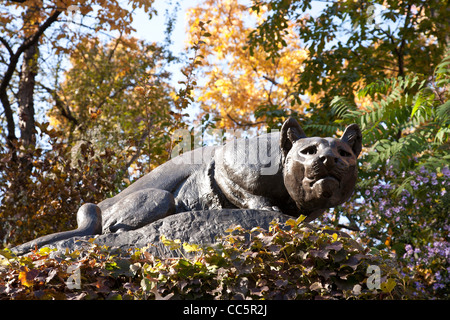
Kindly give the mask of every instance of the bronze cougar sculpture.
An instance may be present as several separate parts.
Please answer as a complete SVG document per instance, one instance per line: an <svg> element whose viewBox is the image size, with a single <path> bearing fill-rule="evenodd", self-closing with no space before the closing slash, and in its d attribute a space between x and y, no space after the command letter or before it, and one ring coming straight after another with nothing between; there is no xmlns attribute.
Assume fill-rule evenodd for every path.
<svg viewBox="0 0 450 320"><path fill-rule="evenodd" d="M78 229L49 235L34 240L17 247L21 251L75 236L81 236L137 229L166 216L186 211L233 208L281 211L286 214L296 217L301 214L307 216L306 221L311 221L318 217L327 209L338 205L348 200L352 193L357 179L357 160L362 148L362 137L360 129L356 123L348 126L340 139L333 138L307 137L296 120L289 118L283 124L280 132L267 134L250 139L235 139L224 145L199 148L176 157L165 163L139 179L117 195L96 204L84 204L77 213Z"/></svg>

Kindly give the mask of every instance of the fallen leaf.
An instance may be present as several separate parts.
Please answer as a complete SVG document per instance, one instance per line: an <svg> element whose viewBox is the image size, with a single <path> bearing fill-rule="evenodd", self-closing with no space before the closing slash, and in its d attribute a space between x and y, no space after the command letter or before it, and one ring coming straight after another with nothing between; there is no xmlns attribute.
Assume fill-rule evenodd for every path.
<svg viewBox="0 0 450 320"><path fill-rule="evenodd" d="M29 287L33 286L33 282L34 278L38 275L39 271L34 269L30 270L26 267L24 267L22 271L20 271L18 279L24 286Z"/></svg>
<svg viewBox="0 0 450 320"><path fill-rule="evenodd" d="M309 288L310 288L310 290L318 291L323 288L322 284L319 282L313 282L315 283L311 284Z"/></svg>

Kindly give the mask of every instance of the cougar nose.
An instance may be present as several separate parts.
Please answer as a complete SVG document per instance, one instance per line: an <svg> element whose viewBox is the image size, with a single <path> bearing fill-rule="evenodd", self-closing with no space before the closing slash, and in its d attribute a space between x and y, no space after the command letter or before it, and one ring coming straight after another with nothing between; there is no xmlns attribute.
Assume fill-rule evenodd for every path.
<svg viewBox="0 0 450 320"><path fill-rule="evenodd" d="M325 154L327 155L324 155L319 158L322 163L324 164L327 169L332 169L335 165L338 159L334 156L329 154Z"/></svg>

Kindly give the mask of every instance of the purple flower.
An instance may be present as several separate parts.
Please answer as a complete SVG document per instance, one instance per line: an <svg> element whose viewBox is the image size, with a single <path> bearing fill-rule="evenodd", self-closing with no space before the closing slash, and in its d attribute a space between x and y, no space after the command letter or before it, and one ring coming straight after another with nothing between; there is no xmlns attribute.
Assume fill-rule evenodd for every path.
<svg viewBox="0 0 450 320"><path fill-rule="evenodd" d="M389 207L384 213L386 217L390 218L392 215L391 209Z"/></svg>
<svg viewBox="0 0 450 320"><path fill-rule="evenodd" d="M418 189L418 185L416 181L415 180L411 180L410 183L410 185L414 188L412 189L417 190Z"/></svg>
<svg viewBox="0 0 450 320"><path fill-rule="evenodd" d="M397 214L401 212L401 210L405 210L404 209L403 207L394 207L393 209L394 213L398 213Z"/></svg>
<svg viewBox="0 0 450 320"><path fill-rule="evenodd" d="M411 195L409 191L408 190L404 190L403 192L406 197L410 197Z"/></svg>
<svg viewBox="0 0 450 320"><path fill-rule="evenodd" d="M405 248L406 251L409 255L413 253L413 250L411 245L410 244L407 244L406 243Z"/></svg>
<svg viewBox="0 0 450 320"><path fill-rule="evenodd" d="M400 201L401 204L406 205L408 204L408 198L405 196L403 196Z"/></svg>
<svg viewBox="0 0 450 320"><path fill-rule="evenodd" d="M436 290L445 288L445 285L440 283L434 283L433 285L433 289Z"/></svg>
<svg viewBox="0 0 450 320"><path fill-rule="evenodd" d="M423 166L422 166L419 171L423 174L427 174L428 172L428 170Z"/></svg>
<svg viewBox="0 0 450 320"><path fill-rule="evenodd" d="M450 168L448 167L444 167L442 170L442 175L443 173L446 177L450 178Z"/></svg>

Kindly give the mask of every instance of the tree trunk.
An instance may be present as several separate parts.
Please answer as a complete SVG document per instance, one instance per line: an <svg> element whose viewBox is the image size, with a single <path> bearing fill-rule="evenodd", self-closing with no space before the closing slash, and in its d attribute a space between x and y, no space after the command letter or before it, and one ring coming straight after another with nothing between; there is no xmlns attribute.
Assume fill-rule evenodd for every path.
<svg viewBox="0 0 450 320"><path fill-rule="evenodd" d="M35 115L34 104L34 99L35 79L37 74L38 68L37 60L38 56L38 42L34 44L24 51L23 60L20 77L18 96L19 126L21 134L21 138L24 148L34 147L36 142L35 132L36 134L34 115Z"/></svg>

